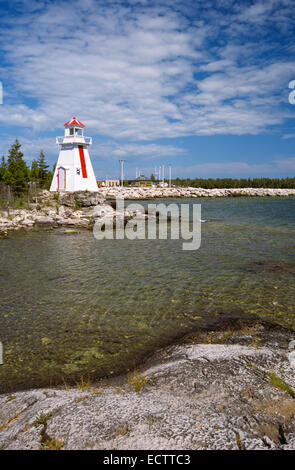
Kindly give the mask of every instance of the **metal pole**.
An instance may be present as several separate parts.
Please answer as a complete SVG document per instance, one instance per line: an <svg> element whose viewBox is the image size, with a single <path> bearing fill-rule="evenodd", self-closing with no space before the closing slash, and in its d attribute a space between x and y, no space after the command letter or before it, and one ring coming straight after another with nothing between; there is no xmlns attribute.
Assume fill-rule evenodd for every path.
<svg viewBox="0 0 295 470"><path fill-rule="evenodd" d="M169 164L169 189L171 186L171 174L172 166L173 165Z"/></svg>
<svg viewBox="0 0 295 470"><path fill-rule="evenodd" d="M162 167L162 172L163 186L165 181L164 170L164 164Z"/></svg>
<svg viewBox="0 0 295 470"><path fill-rule="evenodd" d="M125 160L119 160L121 168L121 187L123 187L124 183L124 171L123 167Z"/></svg>

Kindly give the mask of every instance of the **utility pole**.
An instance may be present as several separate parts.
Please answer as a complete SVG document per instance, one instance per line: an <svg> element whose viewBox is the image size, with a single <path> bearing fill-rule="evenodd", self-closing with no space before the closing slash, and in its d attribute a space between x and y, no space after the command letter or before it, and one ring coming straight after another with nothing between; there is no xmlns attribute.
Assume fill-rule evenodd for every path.
<svg viewBox="0 0 295 470"><path fill-rule="evenodd" d="M123 187L124 183L124 169L123 167L125 160L119 160L120 165L121 169L121 187Z"/></svg>
<svg viewBox="0 0 295 470"><path fill-rule="evenodd" d="M171 174L172 166L173 165L169 164L169 189L171 186Z"/></svg>
<svg viewBox="0 0 295 470"><path fill-rule="evenodd" d="M163 164L162 169L162 176L163 184L164 186L165 179L164 172L164 168L165 168Z"/></svg>

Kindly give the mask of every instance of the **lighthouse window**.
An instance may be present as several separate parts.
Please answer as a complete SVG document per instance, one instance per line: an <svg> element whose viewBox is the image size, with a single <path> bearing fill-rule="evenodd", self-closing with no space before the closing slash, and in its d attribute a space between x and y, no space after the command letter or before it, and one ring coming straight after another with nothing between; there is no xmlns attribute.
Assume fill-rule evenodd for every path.
<svg viewBox="0 0 295 470"><path fill-rule="evenodd" d="M74 128L70 128L70 135L74 135Z"/></svg>

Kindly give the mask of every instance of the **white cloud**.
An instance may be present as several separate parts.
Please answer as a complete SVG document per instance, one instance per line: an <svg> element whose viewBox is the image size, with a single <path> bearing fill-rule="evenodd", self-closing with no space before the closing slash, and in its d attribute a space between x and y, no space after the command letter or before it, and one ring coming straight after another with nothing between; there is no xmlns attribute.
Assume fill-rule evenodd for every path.
<svg viewBox="0 0 295 470"><path fill-rule="evenodd" d="M162 157L173 157L185 154L186 150L176 146L168 145L126 143L106 142L101 144L98 143L92 153L99 155L99 158L111 158L116 161L119 158L127 158L130 163L134 165L139 157L141 161L150 160Z"/></svg>
<svg viewBox="0 0 295 470"><path fill-rule="evenodd" d="M45 137L36 137L36 135L32 135L31 137L18 137L21 144L21 149L24 155L24 158L28 165L30 165L33 159L38 159L41 149L45 151L46 160L52 164L57 160L58 154L58 148L55 142L55 138ZM0 155L4 155L7 156L10 147L18 136L14 135L0 140Z"/></svg>
<svg viewBox="0 0 295 470"><path fill-rule="evenodd" d="M16 5L24 11L16 17L5 16L0 31L0 40L7 65L4 86L4 105L0 107L0 121L3 126L25 127L29 132L54 131L62 134L62 124L75 115L88 126L89 135L102 135L125 142L100 147L110 157L133 155L141 159L181 153L179 147L152 144L144 145L135 141L152 141L156 139L193 135L234 134L257 134L283 122L288 115L282 103L287 102L287 85L294 70L295 63L290 57L269 59L264 52L272 46L266 42L256 46L255 34L264 34L267 23L283 32L286 22L292 22L287 13L292 2L275 0L245 4L228 0L209 2L202 8L199 2L179 1L171 2L164 0L158 2L136 1L64 1L40 2L24 0ZM42 142L37 140L31 147L31 151ZM48 144L48 152L53 155L52 146ZM29 141L24 143L29 149Z"/></svg>
<svg viewBox="0 0 295 470"><path fill-rule="evenodd" d="M214 162L197 164L186 168L180 167L174 167L173 170L175 174L186 177L189 173L191 178L206 178L210 177L214 178L231 177L236 178L261 177L283 177L295 171L295 157L293 158L275 160L268 163L255 164L251 164L247 162L240 161L236 162Z"/></svg>

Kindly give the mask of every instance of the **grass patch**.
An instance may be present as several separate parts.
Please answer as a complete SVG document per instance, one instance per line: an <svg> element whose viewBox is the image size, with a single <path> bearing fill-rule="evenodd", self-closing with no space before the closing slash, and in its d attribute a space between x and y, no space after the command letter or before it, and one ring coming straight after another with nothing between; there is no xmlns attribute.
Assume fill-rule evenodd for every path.
<svg viewBox="0 0 295 470"><path fill-rule="evenodd" d="M37 427L41 425L45 426L47 423L48 419L50 419L52 415L53 414L49 413L46 414L42 412L35 420L32 424L32 426Z"/></svg>
<svg viewBox="0 0 295 470"><path fill-rule="evenodd" d="M64 443L64 442L55 438L51 438L48 436L42 441L41 446L41 448L44 450L59 450L63 447Z"/></svg>
<svg viewBox="0 0 295 470"><path fill-rule="evenodd" d="M146 377L138 373L140 372L137 371L132 372L134 373L129 374L127 381L127 383L134 391L139 392L143 389L144 385L147 383L149 379Z"/></svg>
<svg viewBox="0 0 295 470"><path fill-rule="evenodd" d="M62 381L64 385L66 391L69 391L69 386L64 377L63 375L62 377Z"/></svg>
<svg viewBox="0 0 295 470"><path fill-rule="evenodd" d="M251 346L255 348L255 349L259 349L260 347L260 341L258 337L256 336L254 336L250 345Z"/></svg>
<svg viewBox="0 0 295 470"><path fill-rule="evenodd" d="M74 207L74 211L78 211L82 209L82 206L78 203L76 199L75 198Z"/></svg>
<svg viewBox="0 0 295 470"><path fill-rule="evenodd" d="M257 366L256 365L249 362L247 362L247 366L252 369L258 371L259 370Z"/></svg>
<svg viewBox="0 0 295 470"><path fill-rule="evenodd" d="M15 414L12 418L11 417L7 423L1 426L0 427L0 431L1 431L11 424L12 422L16 421L19 415L20 414L16 413Z"/></svg>
<svg viewBox="0 0 295 470"><path fill-rule="evenodd" d="M207 344L212 344L213 342L213 333L211 332L209 332L206 336L205 340L204 338L204 343Z"/></svg>
<svg viewBox="0 0 295 470"><path fill-rule="evenodd" d="M129 427L127 423L122 423L115 427L114 431L113 432L113 436L114 438L119 436L123 436L127 435L130 431Z"/></svg>
<svg viewBox="0 0 295 470"><path fill-rule="evenodd" d="M268 372L267 375L269 377L271 384L280 389L283 391L287 392L294 400L295 398L295 393L291 387L273 372Z"/></svg>
<svg viewBox="0 0 295 470"><path fill-rule="evenodd" d="M9 396L6 401L5 403L7 403L17 398L16 396Z"/></svg>
<svg viewBox="0 0 295 470"><path fill-rule="evenodd" d="M234 331L233 331L229 329L229 330L223 332L222 337L222 339L221 337L222 341L224 341L228 339L230 337L234 335Z"/></svg>
<svg viewBox="0 0 295 470"><path fill-rule="evenodd" d="M239 450L243 450L243 447L242 446L240 434L237 432L236 431L235 437L236 443Z"/></svg>
<svg viewBox="0 0 295 470"><path fill-rule="evenodd" d="M80 381L76 384L78 389L82 391L83 393L86 388L89 391L91 387L91 380L89 374L86 381L83 376L82 374Z"/></svg>
<svg viewBox="0 0 295 470"><path fill-rule="evenodd" d="M88 395L87 395L80 397L75 400L75 403L79 403L83 401L88 398Z"/></svg>

